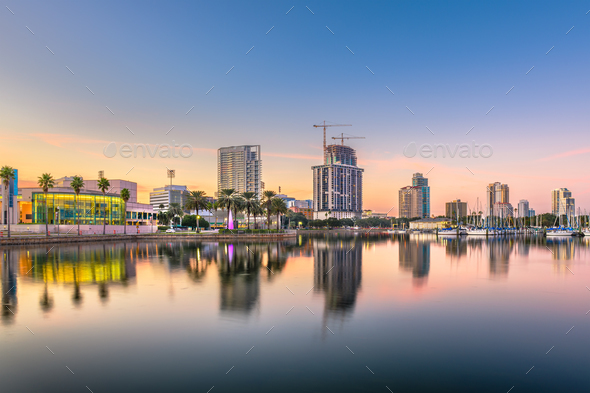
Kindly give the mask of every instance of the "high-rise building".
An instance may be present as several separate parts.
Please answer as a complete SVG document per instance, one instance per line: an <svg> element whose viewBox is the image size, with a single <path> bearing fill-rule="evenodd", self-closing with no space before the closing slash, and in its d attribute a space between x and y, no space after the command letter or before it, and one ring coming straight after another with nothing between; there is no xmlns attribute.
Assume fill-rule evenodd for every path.
<svg viewBox="0 0 590 393"><path fill-rule="evenodd" d="M312 166L313 176L313 207L315 219L326 219L326 212L329 217L340 218L347 218L360 217L362 213L362 181L364 169L357 167L356 151L349 146L339 145L331 145L326 147L324 165Z"/></svg>
<svg viewBox="0 0 590 393"><path fill-rule="evenodd" d="M461 217L467 217L467 203L463 202L459 199L453 201L445 203L445 216L448 218L457 219L457 213Z"/></svg>
<svg viewBox="0 0 590 393"><path fill-rule="evenodd" d="M558 189L552 190L552 214L557 216L566 215L573 215L575 212L575 198L573 198L571 192L566 188L560 188Z"/></svg>
<svg viewBox="0 0 590 393"><path fill-rule="evenodd" d="M428 185L428 178L423 177L422 173L414 173L412 180L412 186L418 186L422 188L422 218L426 218L430 217L430 188Z"/></svg>
<svg viewBox="0 0 590 393"><path fill-rule="evenodd" d="M260 200L261 199L263 190L262 180L262 166L260 145L246 145L242 146L237 146L225 147L218 149L218 185L217 190L218 194L223 189L234 189L237 193L250 192L254 192Z"/></svg>
<svg viewBox="0 0 590 393"><path fill-rule="evenodd" d="M536 213L534 209L530 208L529 209L529 217L535 217L536 215Z"/></svg>
<svg viewBox="0 0 590 393"><path fill-rule="evenodd" d="M162 203L165 207L161 210L167 211L171 203L178 203L181 207L185 206L189 196L190 192L186 186L176 185L167 185L167 186L154 189L150 194L150 204L152 205L155 212L161 211L160 206Z"/></svg>
<svg viewBox="0 0 590 393"><path fill-rule="evenodd" d="M500 182L496 182L488 185L486 190L487 198L487 205L488 213L492 212L496 203L509 203L509 188L507 184L501 184Z"/></svg>
<svg viewBox="0 0 590 393"><path fill-rule="evenodd" d="M519 218L529 217L529 201L524 199L519 201L517 213Z"/></svg>
<svg viewBox="0 0 590 393"><path fill-rule="evenodd" d="M399 218L409 218L422 217L423 209L423 204L422 187L418 186L407 186L399 189Z"/></svg>

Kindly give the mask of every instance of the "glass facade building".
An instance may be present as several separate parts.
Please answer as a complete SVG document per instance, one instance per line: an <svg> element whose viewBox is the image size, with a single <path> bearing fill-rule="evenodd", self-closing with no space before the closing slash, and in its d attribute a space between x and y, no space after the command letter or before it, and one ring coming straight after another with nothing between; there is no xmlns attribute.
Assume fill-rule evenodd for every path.
<svg viewBox="0 0 590 393"><path fill-rule="evenodd" d="M122 225L125 223L124 214L125 211L124 202L119 196L87 194L82 194L78 195L65 193L47 193L47 210L50 224L70 224L72 225L77 224L76 205L81 225L103 225L105 220L107 225ZM44 224L46 221L46 206L44 193L32 193L32 224Z"/></svg>

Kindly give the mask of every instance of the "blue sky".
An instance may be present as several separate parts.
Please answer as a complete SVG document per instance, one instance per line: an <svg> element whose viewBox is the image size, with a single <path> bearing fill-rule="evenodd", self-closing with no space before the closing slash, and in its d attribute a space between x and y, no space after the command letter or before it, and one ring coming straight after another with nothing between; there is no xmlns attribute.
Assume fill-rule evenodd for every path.
<svg viewBox="0 0 590 393"><path fill-rule="evenodd" d="M323 120L354 125L341 131L367 138L351 142L366 170L365 207L384 211L397 202L396 190L410 183L412 172L429 170L433 187L433 212L439 212L448 198L470 200L483 196L486 184L497 180L511 185L511 203L525 197L542 210L548 210L550 189L568 186L578 198L578 206L590 208L590 190L583 166L588 160L588 74L589 2L359 2L347 1L297 2L39 2L5 1L0 14L0 83L5 94L0 95L2 152L11 162L1 163L21 168L22 179L33 179L44 169L58 176L70 174L72 167L90 177L103 168L113 178L127 177L149 189L165 182L164 161L130 161L100 157L105 142L148 143L189 143L197 149L190 161L177 163L179 182L204 189L211 195L215 190L215 149L226 145L261 144L264 155L264 174L267 187L282 189L302 198L311 196L311 167L321 155L321 132L310 126ZM492 144L495 153L489 160L407 159L401 152L409 142L457 144L474 141ZM30 164L30 153L52 164L41 170Z"/></svg>

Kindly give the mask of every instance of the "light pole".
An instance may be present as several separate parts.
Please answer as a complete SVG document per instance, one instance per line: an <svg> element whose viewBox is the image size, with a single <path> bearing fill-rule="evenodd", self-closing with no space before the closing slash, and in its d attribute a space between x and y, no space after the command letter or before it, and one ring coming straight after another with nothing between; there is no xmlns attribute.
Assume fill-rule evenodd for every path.
<svg viewBox="0 0 590 393"><path fill-rule="evenodd" d="M199 233L199 223L201 216L199 215L198 214L196 218L197 222L197 233Z"/></svg>

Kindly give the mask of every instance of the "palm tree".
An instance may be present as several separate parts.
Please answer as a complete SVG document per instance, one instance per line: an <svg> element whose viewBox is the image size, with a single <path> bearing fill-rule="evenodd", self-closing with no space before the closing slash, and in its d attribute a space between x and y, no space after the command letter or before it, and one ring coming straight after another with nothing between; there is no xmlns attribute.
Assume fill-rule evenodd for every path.
<svg viewBox="0 0 590 393"><path fill-rule="evenodd" d="M161 224L163 224L163 213L162 211L164 210L165 206L162 202L158 207L158 219Z"/></svg>
<svg viewBox="0 0 590 393"><path fill-rule="evenodd" d="M248 218L248 224L247 228L249 231L250 227L250 216L252 209L253 209L259 204L257 199L256 197L256 193L252 192L245 192L240 196L242 197L244 202L244 206L247 212Z"/></svg>
<svg viewBox="0 0 590 393"><path fill-rule="evenodd" d="M252 213L254 217L254 229L256 229L257 221L257 216L263 216L264 214L264 210L259 201L257 199L255 204L252 209Z"/></svg>
<svg viewBox="0 0 590 393"><path fill-rule="evenodd" d="M127 208L126 204L127 202L130 198L130 193L128 189L127 188L123 188L121 191L120 196L123 200L124 202L124 217L123 215L124 223L124 234L126 234L126 225L127 221L126 216L126 208Z"/></svg>
<svg viewBox="0 0 590 393"><path fill-rule="evenodd" d="M276 192L270 190L266 190L263 194L262 202L262 206L266 209L267 213L267 226L270 230L270 223L271 207L272 199L276 196Z"/></svg>
<svg viewBox="0 0 590 393"><path fill-rule="evenodd" d="M106 192L110 187L110 182L105 178L103 177L99 179L98 183L98 187L102 192L103 193L103 197L106 196ZM106 208L107 204L106 202L106 198L103 198L104 205L104 209L103 230L103 235L107 234L106 233L106 225L107 217Z"/></svg>
<svg viewBox="0 0 590 393"><path fill-rule="evenodd" d="M71 181L70 186L74 191L76 196L75 205L75 215L77 219L78 233L79 236L80 234L80 223L78 211L78 200L81 189L84 188L85 185L82 177L78 176L74 176Z"/></svg>
<svg viewBox="0 0 590 393"><path fill-rule="evenodd" d="M234 220L234 228L238 229L238 221L237 217L239 212L243 212L245 209L245 204L243 198L239 195L235 195L233 205L233 212L234 212L233 216Z"/></svg>
<svg viewBox="0 0 590 393"><path fill-rule="evenodd" d="M185 214L180 204L176 203L170 203L168 213L171 217L173 225L174 223L174 217L177 216L181 217Z"/></svg>
<svg viewBox="0 0 590 393"><path fill-rule="evenodd" d="M223 209L224 208L226 208L228 212L228 220L229 218L229 212L230 212L233 205L236 200L235 195L235 190L233 189L222 189L218 199L219 206Z"/></svg>
<svg viewBox="0 0 590 393"><path fill-rule="evenodd" d="M289 210L286 205L283 199L279 198L273 198L271 202L271 206L273 213L276 213L277 217L277 231L279 230L280 222L280 215L282 214L286 214Z"/></svg>
<svg viewBox="0 0 590 393"><path fill-rule="evenodd" d="M4 191L6 191L6 198L3 198L3 202L2 206L6 209L6 213L8 226L8 237L10 237L10 211L9 209L11 196L9 194L9 189L10 181L15 178L14 169L9 166L3 166L0 170L0 177L1 181L4 186Z"/></svg>
<svg viewBox="0 0 590 393"><path fill-rule="evenodd" d="M43 190L45 197L45 210L46 232L46 236L49 237L48 224L48 192L49 188L54 188L54 180L51 174L47 173L43 173L42 175L38 177L38 183L39 187Z"/></svg>
<svg viewBox="0 0 590 393"><path fill-rule="evenodd" d="M200 232L199 223L199 210L206 210L208 205L206 197L206 191L191 191L186 204L185 207L190 210L195 209L197 217L196 216L197 224L197 233Z"/></svg>

